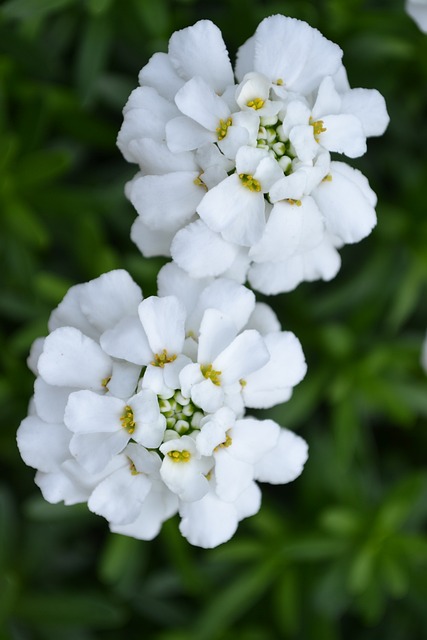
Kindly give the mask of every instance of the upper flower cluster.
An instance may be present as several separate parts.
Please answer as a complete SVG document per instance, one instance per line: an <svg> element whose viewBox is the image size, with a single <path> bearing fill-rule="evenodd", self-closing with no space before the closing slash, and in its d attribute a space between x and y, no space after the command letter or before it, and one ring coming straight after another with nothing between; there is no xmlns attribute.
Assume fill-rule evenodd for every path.
<svg viewBox="0 0 427 640"><path fill-rule="evenodd" d="M341 266L337 247L358 241L369 234L376 222L376 197L362 174L345 163L331 159L331 152L354 158L366 153L366 138L383 134L389 120L382 96L375 90L349 88L340 48L304 22L278 15L263 20L254 34L238 51L234 73L219 29L206 19L172 35L167 53L156 53L139 73L140 86L132 92L124 109L124 120L117 143L126 159L139 165L139 171L125 190L139 215L131 230L133 239L145 255L171 255L175 262L194 278L225 275L244 283L247 277L252 287L268 295L291 290L303 280L331 279Z"/></svg>
<svg viewBox="0 0 427 640"><path fill-rule="evenodd" d="M112 530L147 540L156 536L164 520L179 511L181 518L180 531L194 544L209 548L231 538L240 520L259 511L261 493L255 481L278 483L289 482L299 475L308 454L304 440L273 422L245 416L245 408L266 408L288 399L294 386L305 376L306 366L300 343L291 332L282 332L274 312L266 305L255 303L254 293L230 279L191 280L177 265L169 264L159 273L159 296L143 299L140 289L125 271L112 271L88 283L73 287L50 317L48 336L35 342L28 362L37 376L29 415L18 429L18 446L25 462L37 469L36 481L47 501L70 504L87 501L90 509L108 520Z"/></svg>

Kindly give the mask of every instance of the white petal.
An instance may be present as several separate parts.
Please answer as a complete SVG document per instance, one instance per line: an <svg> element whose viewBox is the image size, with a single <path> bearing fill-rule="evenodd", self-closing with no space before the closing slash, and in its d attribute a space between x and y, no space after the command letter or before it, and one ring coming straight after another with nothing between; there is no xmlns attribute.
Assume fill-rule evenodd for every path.
<svg viewBox="0 0 427 640"><path fill-rule="evenodd" d="M234 84L233 72L228 55L220 30L211 22L207 20L201 20L192 26L174 33L169 42L169 55L173 65L181 76L187 80L195 76L201 76L217 93L222 93L228 85Z"/></svg>
<svg viewBox="0 0 427 640"><path fill-rule="evenodd" d="M121 360L115 360L113 363L113 369L111 377L107 384L106 388L111 395L122 399L126 399L133 395L137 386L142 366Z"/></svg>
<svg viewBox="0 0 427 640"><path fill-rule="evenodd" d="M307 369L303 352L299 341L292 332L278 332L265 336L265 343L270 353L270 360L265 366L249 375L245 380L246 384L242 391L246 406L254 408L268 408L285 401L290 397L293 387L303 379Z"/></svg>
<svg viewBox="0 0 427 640"><path fill-rule="evenodd" d="M175 97L175 102L181 112L207 129L214 132L219 125L219 120L226 120L230 114L227 104L219 97L212 87L199 76L190 79L180 90Z"/></svg>
<svg viewBox="0 0 427 640"><path fill-rule="evenodd" d="M218 276L231 266L238 253L237 246L226 241L217 233L213 232L201 219L191 223L177 233L171 245L171 253L174 261L192 277L198 278L212 276Z"/></svg>
<svg viewBox="0 0 427 640"><path fill-rule="evenodd" d="M101 337L100 342L104 351L113 357L118 358L140 365L147 365L152 359L153 353L150 347L145 333L138 317L127 317L120 321L115 328L108 330Z"/></svg>
<svg viewBox="0 0 427 640"><path fill-rule="evenodd" d="M342 51L338 46L325 38L318 30L314 29L304 22L279 15L275 15L263 20L256 30L255 59L254 70L264 74L274 82L281 78L286 89L304 94L311 92L317 87L324 76L333 75L338 69L341 61Z"/></svg>
<svg viewBox="0 0 427 640"><path fill-rule="evenodd" d="M125 448L130 436L124 429L119 430L114 433L77 433L72 436L70 443L70 451L77 462L90 474L100 473L104 472L115 457Z"/></svg>
<svg viewBox="0 0 427 640"><path fill-rule="evenodd" d="M342 112L355 115L361 122L366 137L382 135L386 129L389 122L389 118L383 96L376 89L368 89L356 88L345 93L342 97Z"/></svg>
<svg viewBox="0 0 427 640"><path fill-rule="evenodd" d="M85 286L84 284L78 284L69 289L63 299L56 308L51 313L48 324L49 331L52 332L57 328L69 326L76 328L86 335L96 340L99 338L99 331L91 323L89 319L82 310L80 303L81 293Z"/></svg>
<svg viewBox="0 0 427 640"><path fill-rule="evenodd" d="M146 225L152 229L172 232L177 230L189 221L194 214L199 203L206 192L202 186L197 185L195 181L198 177L198 173L182 171L158 176L142 176L133 181L129 196L132 203Z"/></svg>
<svg viewBox="0 0 427 640"><path fill-rule="evenodd" d="M128 315L136 314L138 305L142 298L142 293L140 288L125 270L118 269L104 274L97 278L87 283L81 288L79 298L81 309L90 322L100 333L116 325L121 318Z"/></svg>
<svg viewBox="0 0 427 640"><path fill-rule="evenodd" d="M231 384L245 377L250 373L262 367L269 359L269 354L262 337L255 330L246 330L238 335L228 347L222 351L218 357L213 361L213 369L221 371L221 384Z"/></svg>
<svg viewBox="0 0 427 640"><path fill-rule="evenodd" d="M74 433L115 432L122 429L120 418L124 411L125 405L123 400L109 396L102 396L87 390L82 390L71 393L65 410L64 421L67 427Z"/></svg>
<svg viewBox="0 0 427 640"><path fill-rule="evenodd" d="M237 329L240 330L245 326L255 306L255 296L250 290L234 281L229 279L221 278L215 280L202 291L191 319L191 326L198 328L205 309L214 308L227 314L232 320Z"/></svg>
<svg viewBox="0 0 427 640"><path fill-rule="evenodd" d="M359 157L366 152L366 141L365 134L359 119L352 115L341 114L326 116L322 119L323 125L326 131L321 133L319 137L319 142L330 151L344 154L351 158Z"/></svg>
<svg viewBox="0 0 427 640"><path fill-rule="evenodd" d="M297 200L301 199L306 190L307 182L307 178L304 172L300 171L296 171L296 172L282 178L273 185L269 193L269 198L272 203L287 199L292 199Z"/></svg>
<svg viewBox="0 0 427 640"><path fill-rule="evenodd" d="M216 309L208 308L205 312L201 321L199 338L198 361L203 364L211 364L214 360L233 340L236 336L238 330L232 320L229 316Z"/></svg>
<svg viewBox="0 0 427 640"><path fill-rule="evenodd" d="M157 52L151 57L149 61L141 70L138 77L140 85L146 85L154 88L162 96L172 101L176 93L184 83L183 79L177 74L171 63L169 56L165 53L161 52Z"/></svg>
<svg viewBox="0 0 427 640"><path fill-rule="evenodd" d="M154 354L161 354L164 349L170 356L179 354L182 350L185 337L185 329L186 311L184 306L180 300L173 296L169 296L161 298L153 296L143 301L139 306L138 311L141 322L147 336L149 344Z"/></svg>
<svg viewBox="0 0 427 640"><path fill-rule="evenodd" d="M263 229L265 222L264 207L264 198L261 192L252 191L245 187L236 174L229 177L208 192L201 201L197 208L198 213L202 219L212 231L221 232L224 238L234 243L249 246L258 238Z"/></svg>
<svg viewBox="0 0 427 640"><path fill-rule="evenodd" d="M254 470L253 465L245 461L232 457L225 448L218 451L215 456L215 468L216 490L218 497L226 502L234 502L242 492L249 487L253 479Z"/></svg>
<svg viewBox="0 0 427 640"><path fill-rule="evenodd" d="M209 492L200 500L196 502L186 503L180 505L180 510L181 520L179 528L183 536L192 544L204 548L212 548L229 540L234 534L238 526L238 522L236 510L233 504L224 502L211 492Z"/></svg>
<svg viewBox="0 0 427 640"><path fill-rule="evenodd" d="M217 142L217 135L215 131L207 129L187 116L181 116L173 119L166 125L166 137L168 148L174 153L179 153L193 151L207 144Z"/></svg>
<svg viewBox="0 0 427 640"><path fill-rule="evenodd" d="M170 490L177 494L181 500L192 502L198 500L206 494L209 488L209 484L205 476L211 466L211 462L209 458L199 458L196 448L194 440L186 435L180 438L166 442L159 448L165 457L164 457L160 471L161 477ZM186 451L190 454L190 458L186 461L175 461L167 454L173 451Z"/></svg>
<svg viewBox="0 0 427 640"><path fill-rule="evenodd" d="M27 359L27 365L30 370L33 374L37 376L39 372L37 366L39 358L43 350L44 342L45 338L36 338L33 342L31 346L29 355Z"/></svg>
<svg viewBox="0 0 427 640"><path fill-rule="evenodd" d="M309 195L301 199L300 204L294 204L284 201L276 203L269 217L263 234L258 243L250 249L250 257L257 262L281 262L296 253L305 251L318 245L322 240L324 233L324 225L322 216L315 202Z"/></svg>
<svg viewBox="0 0 427 640"><path fill-rule="evenodd" d="M255 44L255 37L253 36L247 40L244 44L239 47L237 54L237 58L235 66L235 75L239 82L241 82L246 74L254 70Z"/></svg>
<svg viewBox="0 0 427 640"><path fill-rule="evenodd" d="M231 430L232 445L226 451L234 458L253 464L259 460L270 450L275 447L279 437L280 427L273 420L258 420L254 418L245 418L241 420L237 420Z"/></svg>
<svg viewBox="0 0 427 640"><path fill-rule="evenodd" d="M259 511L261 504L261 492L257 484L254 482L236 499L235 506L239 520L239 521L247 517L254 515Z"/></svg>
<svg viewBox="0 0 427 640"><path fill-rule="evenodd" d="M332 180L323 182L311 193L324 216L326 227L329 233L340 238L344 243L355 243L369 235L376 223L376 216L374 207L366 198L365 193L370 197L360 182L360 172L343 164L333 162L331 166L331 172Z"/></svg>
<svg viewBox="0 0 427 640"><path fill-rule="evenodd" d="M64 461L70 457L69 445L71 434L62 423L55 424L45 422L36 416L29 416L22 421L17 432L17 442L20 454L25 463L30 466L44 472L52 472L57 470Z"/></svg>
<svg viewBox="0 0 427 640"><path fill-rule="evenodd" d="M307 124L305 125L298 125L293 127L290 131L289 138L299 159L303 162L310 162L316 155L318 151L318 144L314 138L313 127Z"/></svg>
<svg viewBox="0 0 427 640"><path fill-rule="evenodd" d="M151 482L148 477L143 474L132 475L129 465L126 465L103 480L94 490L88 501L88 506L91 511L106 518L110 522L117 524L127 524L133 522L139 514L141 505L151 489Z"/></svg>
<svg viewBox="0 0 427 640"><path fill-rule="evenodd" d="M276 314L270 306L265 303L257 302L253 311L245 328L257 330L263 336L271 332L280 331L281 326Z"/></svg>
<svg viewBox="0 0 427 640"><path fill-rule="evenodd" d="M208 422L203 424L203 426L197 436L196 441L197 448L200 453L205 456L211 456L213 453L215 448L226 440L226 427L218 421L213 419ZM223 408L228 412L228 408Z"/></svg>
<svg viewBox="0 0 427 640"><path fill-rule="evenodd" d="M142 504L138 516L134 522L126 525L111 524L110 529L114 532L125 535L144 540L150 540L157 536L161 528L163 522L174 514L178 508L178 500L177 496L168 490L163 484L156 483Z"/></svg>
<svg viewBox="0 0 427 640"><path fill-rule="evenodd" d="M194 404L201 408L206 413L213 413L222 407L224 403L224 393L221 387L215 384L209 379L205 379L201 382L193 385L191 389L191 398Z"/></svg>
<svg viewBox="0 0 427 640"><path fill-rule="evenodd" d="M143 255L148 258L155 256L170 256L170 247L175 231L153 230L146 225L138 215L131 228L131 238Z"/></svg>
<svg viewBox="0 0 427 640"><path fill-rule="evenodd" d="M103 391L103 381L111 375L111 359L104 352L98 344L73 327L62 327L54 331L45 339L44 348L38 362L38 368L42 377L48 384L81 388L86 388L97 391Z"/></svg>
<svg viewBox="0 0 427 640"><path fill-rule="evenodd" d="M37 414L42 420L52 423L62 423L64 415L65 408L68 401L69 394L76 390L71 387L60 387L47 384L40 376L34 383L34 401Z"/></svg>
<svg viewBox="0 0 427 640"><path fill-rule="evenodd" d="M176 153L172 153L164 142L159 142L149 138L143 138L131 142L130 147L135 158L136 158L143 174L157 175L161 175L178 171L198 171L198 166L195 160L194 154L189 152Z"/></svg>
<svg viewBox="0 0 427 640"><path fill-rule="evenodd" d="M182 269L173 262L169 262L160 269L157 277L158 295L161 297L179 294L180 299L185 306L188 314L192 313L202 292L212 279L197 279L192 278Z"/></svg>
<svg viewBox="0 0 427 640"><path fill-rule="evenodd" d="M342 108L342 99L335 87L334 79L327 75L322 81L319 87L315 103L312 110L312 119L316 121L329 114L337 114L341 112Z"/></svg>
<svg viewBox="0 0 427 640"><path fill-rule="evenodd" d="M292 481L298 477L301 473L308 456L308 447L306 442L299 436L286 429L281 429L278 441L275 447L264 455L262 459L255 465L255 478L262 482L268 482L272 484L283 484Z"/></svg>

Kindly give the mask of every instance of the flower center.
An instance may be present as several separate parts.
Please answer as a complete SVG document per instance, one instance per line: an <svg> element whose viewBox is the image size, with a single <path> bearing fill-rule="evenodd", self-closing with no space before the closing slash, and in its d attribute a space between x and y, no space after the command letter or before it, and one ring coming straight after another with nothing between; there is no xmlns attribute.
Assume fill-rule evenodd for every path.
<svg viewBox="0 0 427 640"><path fill-rule="evenodd" d="M259 98L254 98L254 99L247 102L247 106L254 109L254 110L258 110L262 108L265 102L263 99Z"/></svg>
<svg viewBox="0 0 427 640"><path fill-rule="evenodd" d="M126 405L123 413L120 419L121 424L124 429L131 435L135 430L136 424L134 420L134 416L132 408L128 405Z"/></svg>
<svg viewBox="0 0 427 640"><path fill-rule="evenodd" d="M295 156L291 149L291 144L284 133L282 123L277 116L260 118L260 126L258 132L257 143L257 147L268 151L278 163L286 175L291 172L291 163Z"/></svg>
<svg viewBox="0 0 427 640"><path fill-rule="evenodd" d="M320 134L327 131L327 130L328 129L323 126L324 124L322 120L315 121L314 122L312 118L310 118L309 123L313 128L314 132L314 137L319 144L318 136L319 138Z"/></svg>
<svg viewBox="0 0 427 640"><path fill-rule="evenodd" d="M260 192L261 190L261 185L259 181L255 179L252 175L248 174L242 174L244 173L238 175L244 187L248 188L251 191L256 192Z"/></svg>
<svg viewBox="0 0 427 640"><path fill-rule="evenodd" d="M166 349L165 350L164 348L160 354L156 354L154 355L154 359L150 364L154 366L156 366L162 368L168 363L173 362L177 357L175 354L169 355Z"/></svg>
<svg viewBox="0 0 427 640"><path fill-rule="evenodd" d="M158 397L160 412L166 417L166 428L169 430L174 430L180 435L199 428L200 422L204 414L190 399L185 397L178 391L170 398L166 399Z"/></svg>
<svg viewBox="0 0 427 640"><path fill-rule="evenodd" d="M171 459L174 462L188 462L191 458L191 453L187 450L180 451L176 450L174 450L167 453L167 454Z"/></svg>
<svg viewBox="0 0 427 640"><path fill-rule="evenodd" d="M207 365L200 365L200 369L202 373L202 374L206 379L210 379L215 385L220 386L221 382L220 380L221 372L222 371L219 371L213 370L213 366L214 365L211 364Z"/></svg>
<svg viewBox="0 0 427 640"><path fill-rule="evenodd" d="M218 141L222 140L226 137L228 130L229 126L233 125L232 124L232 118L228 118L227 120L220 119L219 124L219 125L216 129Z"/></svg>

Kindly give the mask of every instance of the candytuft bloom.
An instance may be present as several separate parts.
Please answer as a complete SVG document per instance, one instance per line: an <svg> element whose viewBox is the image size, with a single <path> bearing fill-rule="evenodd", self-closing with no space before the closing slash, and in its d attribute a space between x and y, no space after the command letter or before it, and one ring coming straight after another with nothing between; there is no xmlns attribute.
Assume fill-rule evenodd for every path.
<svg viewBox="0 0 427 640"><path fill-rule="evenodd" d="M248 279L252 287L268 295L292 290L302 281L334 278L341 264L338 249L345 244L357 242L367 236L376 224L376 198L364 175L341 160L331 161L331 152L353 159L365 154L367 137L382 135L389 121L383 97L374 89L350 89L343 63L341 49L303 21L276 15L263 20L252 37L239 48L234 72L219 29L211 21L203 20L172 35L167 53L156 53L139 73L140 86L132 92L124 109L124 119L117 143L127 161L139 164L139 172L126 186L126 193L139 215L130 234L144 255L168 255L193 278L227 276L243 282Z"/></svg>
<svg viewBox="0 0 427 640"><path fill-rule="evenodd" d="M107 519L113 531L143 539L155 538L165 520L177 512L181 517L180 531L191 543L211 548L231 538L240 520L259 511L261 495L257 482L286 483L299 476L307 457L306 441L270 420L259 420L245 415L246 408L267 408L289 398L295 385L305 376L306 366L300 343L292 333L281 330L275 314L267 305L256 305L254 293L232 279L192 279L175 264L168 264L159 275L159 295L143 299L141 291L126 271L116 270L70 290L50 318L48 337L35 343L29 361L37 376L29 416L22 421L17 434L18 447L25 462L37 470L35 480L47 501L69 504L87 502L89 509Z"/></svg>

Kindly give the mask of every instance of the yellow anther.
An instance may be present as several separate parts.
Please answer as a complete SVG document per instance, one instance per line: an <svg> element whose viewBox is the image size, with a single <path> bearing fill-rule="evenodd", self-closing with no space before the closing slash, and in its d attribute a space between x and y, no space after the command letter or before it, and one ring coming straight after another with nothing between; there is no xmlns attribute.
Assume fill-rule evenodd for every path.
<svg viewBox="0 0 427 640"><path fill-rule="evenodd" d="M168 363L173 362L177 357L175 354L169 355L166 349L163 349L161 353L160 354L156 354L154 355L154 359L150 364L154 366L156 366L162 368Z"/></svg>
<svg viewBox="0 0 427 640"><path fill-rule="evenodd" d="M208 189L206 185L201 178L201 175L198 176L198 177L194 179L193 183L197 186L201 186L207 191Z"/></svg>
<svg viewBox="0 0 427 640"><path fill-rule="evenodd" d="M121 424L124 429L131 435L135 430L136 424L134 420L134 416L132 408L128 405L126 405L123 413L120 419Z"/></svg>
<svg viewBox="0 0 427 640"><path fill-rule="evenodd" d="M263 99L259 98L254 98L254 99L247 102L247 106L254 109L254 110L258 110L262 108L265 102Z"/></svg>
<svg viewBox="0 0 427 640"><path fill-rule="evenodd" d="M250 190L250 191L259 192L261 191L261 185L259 181L253 178L253 176L249 174L242 174L239 174L239 177L242 182L243 186L244 186Z"/></svg>
<svg viewBox="0 0 427 640"><path fill-rule="evenodd" d="M231 446L232 444L232 438L227 434L224 442L219 444L217 447L215 447L214 451L218 451L219 450L222 448L227 448Z"/></svg>
<svg viewBox="0 0 427 640"><path fill-rule="evenodd" d="M140 473L136 468L134 463L133 462L130 458L128 458L129 462L130 470L131 471L131 475L139 475Z"/></svg>
<svg viewBox="0 0 427 640"><path fill-rule="evenodd" d="M301 200L289 199L287 199L287 202L292 205L301 206L302 204Z"/></svg>
<svg viewBox="0 0 427 640"><path fill-rule="evenodd" d="M322 133L327 131L327 129L323 126L324 124L322 120L313 121L312 117L309 119L309 123L313 128L314 132L314 136L317 142L319 142L318 137Z"/></svg>
<svg viewBox="0 0 427 640"><path fill-rule="evenodd" d="M191 458L191 453L187 450L180 451L176 450L172 451L171 451L166 454L170 457L173 462L188 462Z"/></svg>
<svg viewBox="0 0 427 640"><path fill-rule="evenodd" d="M232 118L227 118L229 119L225 120L220 119L219 124L220 125L216 128L217 136L217 137L219 141L225 138L227 134L229 126L233 125L232 124Z"/></svg>
<svg viewBox="0 0 427 640"><path fill-rule="evenodd" d="M247 381L243 379L240 379L239 382L242 388L243 388L247 385Z"/></svg>
<svg viewBox="0 0 427 640"><path fill-rule="evenodd" d="M333 179L331 174L327 174L322 180L322 182L331 182L332 180Z"/></svg>
<svg viewBox="0 0 427 640"><path fill-rule="evenodd" d="M102 387L104 387L108 392L108 383L110 382L111 378L111 376L102 379L101 383Z"/></svg>
<svg viewBox="0 0 427 640"><path fill-rule="evenodd" d="M200 365L200 369L202 373L202 374L206 379L210 379L215 385L220 386L221 382L220 381L221 371L219 371L213 370L213 366L214 365L211 364L207 365Z"/></svg>
<svg viewBox="0 0 427 640"><path fill-rule="evenodd" d="M275 84L279 86L283 86L284 84L284 83L283 79L280 78L276 80Z"/></svg>

